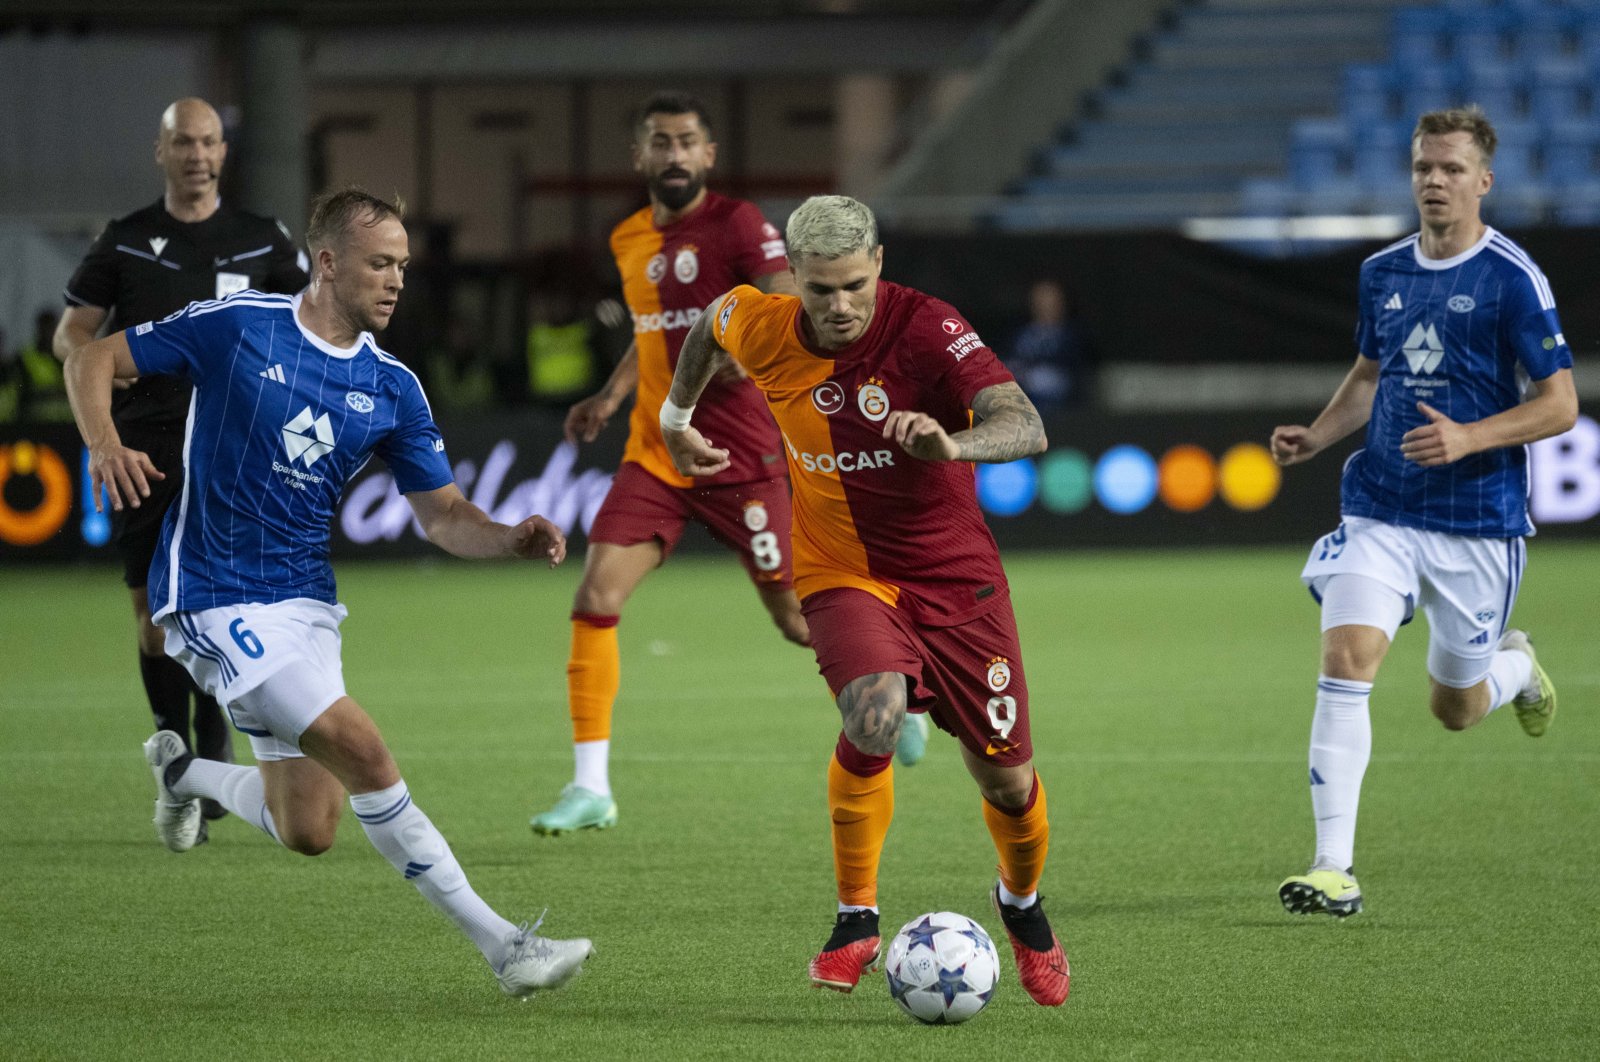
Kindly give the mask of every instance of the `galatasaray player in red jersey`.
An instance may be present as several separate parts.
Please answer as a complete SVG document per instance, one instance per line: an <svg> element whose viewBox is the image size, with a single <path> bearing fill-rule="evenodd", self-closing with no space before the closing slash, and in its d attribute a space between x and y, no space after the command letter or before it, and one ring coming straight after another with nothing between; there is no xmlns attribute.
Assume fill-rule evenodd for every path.
<svg viewBox="0 0 1600 1062"><path fill-rule="evenodd" d="M716 406L704 425L710 437L733 446L739 455L716 475L695 480L677 473L661 439L658 417L684 336L709 300L737 284L751 284L763 291L793 292L782 235L751 203L711 193L705 183L717 155L709 120L701 103L691 96L662 92L644 102L635 124L634 167L646 180L651 204L619 223L610 243L634 323L634 342L601 391L571 408L564 427L569 441L592 442L631 393L636 396L622 465L589 533L585 569L573 604L568 686L574 745L575 775L553 807L531 818L532 830L544 836L611 826L618 820L608 770L613 706L621 684L617 629L622 608L640 582L670 554L691 519L699 522L741 559L768 613L786 638L807 645L807 627L794 592L790 559L790 502L780 437L760 393L734 371L707 384ZM908 741L902 755L921 757L921 744Z"/></svg>
<svg viewBox="0 0 1600 1062"><path fill-rule="evenodd" d="M952 306L880 278L882 253L872 212L854 199L829 195L808 200L790 217L786 234L798 298L739 286L711 304L686 337L661 418L663 437L680 471L714 478L744 457L710 431L716 400L706 385L731 359L764 395L783 434L793 488L795 583L822 674L836 698L844 724L827 773L839 910L831 937L809 967L815 985L849 992L879 960L877 868L893 810L893 753L908 712L927 715L959 741L999 857L999 878L991 895L1007 930L1024 989L1040 1005L1060 1005L1069 994L1069 964L1037 895L1049 838L1044 786L1033 769L1026 680L1005 574L977 503L973 462L1006 462L1045 451L1046 438L1038 413L1001 363Z"/></svg>

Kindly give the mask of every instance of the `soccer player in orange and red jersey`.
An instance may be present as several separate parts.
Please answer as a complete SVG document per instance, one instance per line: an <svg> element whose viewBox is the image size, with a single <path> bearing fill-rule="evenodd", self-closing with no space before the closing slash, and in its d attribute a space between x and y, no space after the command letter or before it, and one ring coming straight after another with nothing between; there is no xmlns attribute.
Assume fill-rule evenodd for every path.
<svg viewBox="0 0 1600 1062"><path fill-rule="evenodd" d="M866 206L846 196L809 198L790 218L786 233L798 298L739 287L712 303L687 336L661 417L664 440L680 471L713 477L741 457L735 447L706 443L715 397L695 409L709 380L732 359L764 395L784 436L793 487L795 582L821 671L837 700L844 724L827 775L839 909L832 935L808 970L814 984L848 993L879 958L877 867L893 811L892 754L908 712L925 713L960 741L963 758L982 795L982 814L999 855L999 880L991 894L1010 938L1022 984L1036 1003L1058 1005L1067 998L1070 976L1066 956L1045 915L1038 893L1049 835L1044 787L1033 769L1026 682L1006 577L976 500L974 462L1005 462L1042 452L1047 444L1040 416L1010 374L954 308L919 292L880 280L882 257L875 220Z"/></svg>
<svg viewBox="0 0 1600 1062"><path fill-rule="evenodd" d="M622 608L640 582L670 554L691 519L699 522L741 558L769 614L787 639L807 645L808 631L791 584L789 494L778 431L758 391L734 372L709 383L717 407L705 426L711 438L735 446L740 456L716 475L700 481L678 474L662 443L658 418L683 338L707 302L736 284L793 292L782 236L751 203L714 194L705 187L717 153L706 111L693 96L662 92L644 102L635 125L634 168L646 178L651 203L617 225L610 241L634 324L634 342L601 391L572 407L564 425L568 441L592 442L629 395L636 393L623 463L588 535L584 573L574 599L568 685L574 744L575 776L552 808L531 818L533 832L544 835L611 826L618 820L608 772L612 707L620 687L620 656L616 629Z"/></svg>

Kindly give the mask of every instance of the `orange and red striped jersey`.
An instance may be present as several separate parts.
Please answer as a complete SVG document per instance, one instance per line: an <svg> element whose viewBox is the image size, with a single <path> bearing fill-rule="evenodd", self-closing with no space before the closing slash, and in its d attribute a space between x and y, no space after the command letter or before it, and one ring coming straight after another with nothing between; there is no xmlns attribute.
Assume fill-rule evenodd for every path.
<svg viewBox="0 0 1600 1062"><path fill-rule="evenodd" d="M610 245L623 282L624 297L631 312L638 355L639 379L623 461L634 461L660 480L676 487L737 484L783 475L780 437L760 393L747 381L712 380L692 422L704 436L730 452L731 467L712 477L691 479L678 473L665 449L659 426L659 410L668 394L683 339L706 305L730 288L788 268L782 234L749 202L708 193L700 208L666 227L656 226L649 206L624 219L611 233Z"/></svg>
<svg viewBox="0 0 1600 1062"><path fill-rule="evenodd" d="M793 550L796 590L801 597L838 586L860 588L928 625L953 625L973 618L1009 595L996 546L977 503L973 464L916 459L882 435L884 420L895 409L926 413L952 434L971 426L971 401L982 390L1014 379L961 315L949 305L908 287L880 281L874 315L863 335L843 349L828 350L812 346L804 336L800 299L743 286L728 294L712 332L764 394L783 436L793 494Z"/></svg>

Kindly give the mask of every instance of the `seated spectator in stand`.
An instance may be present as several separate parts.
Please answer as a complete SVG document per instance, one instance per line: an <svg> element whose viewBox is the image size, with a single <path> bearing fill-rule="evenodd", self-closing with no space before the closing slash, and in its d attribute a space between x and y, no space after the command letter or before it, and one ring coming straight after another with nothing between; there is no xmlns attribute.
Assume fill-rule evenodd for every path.
<svg viewBox="0 0 1600 1062"><path fill-rule="evenodd" d="M1061 284L1053 280L1040 279L1031 286L1029 296L1030 320L1018 333L1004 361L1038 409L1045 410L1080 404L1087 396L1089 351L1088 340Z"/></svg>

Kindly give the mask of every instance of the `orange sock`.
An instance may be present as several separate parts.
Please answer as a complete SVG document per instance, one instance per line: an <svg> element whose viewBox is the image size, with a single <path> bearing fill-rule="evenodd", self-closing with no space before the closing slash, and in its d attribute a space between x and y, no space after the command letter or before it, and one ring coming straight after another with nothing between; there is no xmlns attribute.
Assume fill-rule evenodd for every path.
<svg viewBox="0 0 1600 1062"><path fill-rule="evenodd" d="M1035 773L1033 789L1025 808L1015 811L999 808L983 800L983 814L999 856L999 876L1006 889L1021 897L1037 891L1048 849L1049 831L1045 790L1039 777Z"/></svg>
<svg viewBox="0 0 1600 1062"><path fill-rule="evenodd" d="M620 685L620 657L616 628L619 617L594 615L574 612L572 616L573 637L567 670L569 701L575 743L605 740L610 738L612 710Z"/></svg>
<svg viewBox="0 0 1600 1062"><path fill-rule="evenodd" d="M894 809L892 756L868 756L855 749L842 734L828 770L828 791L835 865L839 901L846 905L875 906L877 902L877 873L881 854Z"/></svg>

